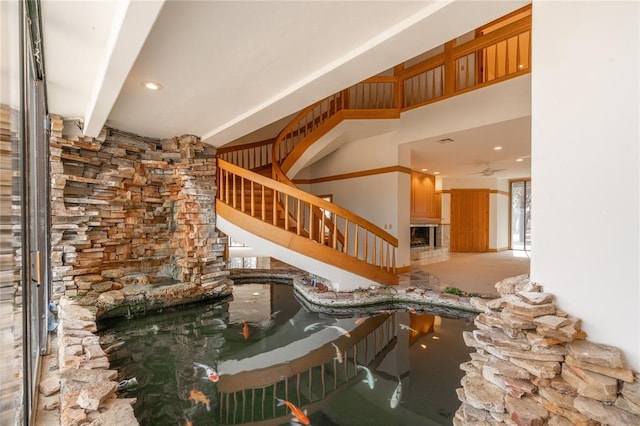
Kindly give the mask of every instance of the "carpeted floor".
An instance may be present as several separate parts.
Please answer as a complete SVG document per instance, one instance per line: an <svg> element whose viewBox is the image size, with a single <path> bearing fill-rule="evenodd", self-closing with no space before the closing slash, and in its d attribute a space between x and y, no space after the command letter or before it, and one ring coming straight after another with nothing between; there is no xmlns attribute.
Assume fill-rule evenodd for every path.
<svg viewBox="0 0 640 426"><path fill-rule="evenodd" d="M458 288L468 293L486 293L497 294L494 284L505 278L523 274L529 274L530 266L529 252L511 250L495 253L451 253L448 260L441 262L420 266L412 266L410 275L412 283L428 281L429 286L443 289L448 286Z"/></svg>

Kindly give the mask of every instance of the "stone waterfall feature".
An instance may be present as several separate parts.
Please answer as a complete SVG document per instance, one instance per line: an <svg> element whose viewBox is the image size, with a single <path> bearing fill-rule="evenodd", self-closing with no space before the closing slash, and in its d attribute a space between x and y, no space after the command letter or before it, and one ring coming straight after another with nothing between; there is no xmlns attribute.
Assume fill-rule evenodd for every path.
<svg viewBox="0 0 640 426"><path fill-rule="evenodd" d="M589 342L581 328L581 321L556 307L553 295L543 292L540 286L529 281L525 275L504 280L496 285L500 298L489 301L473 298L470 303L483 312L475 318L476 331L464 333L465 344L476 349L471 355L471 360L460 367L466 372L461 382L463 387L457 390L462 404L453 420L455 425L612 425L640 425L640 374L634 372L627 364L621 351L612 346Z"/></svg>
<svg viewBox="0 0 640 426"><path fill-rule="evenodd" d="M164 140L146 138L107 128L96 139L80 136L77 131L66 131L61 117L53 117L50 148L51 168L51 228L53 300L58 300L63 295L77 299L80 304L98 307L97 318L127 314L224 295L228 292L226 267L223 258L226 239L220 238L215 228L216 165L215 148L204 144L196 137L190 135Z"/></svg>

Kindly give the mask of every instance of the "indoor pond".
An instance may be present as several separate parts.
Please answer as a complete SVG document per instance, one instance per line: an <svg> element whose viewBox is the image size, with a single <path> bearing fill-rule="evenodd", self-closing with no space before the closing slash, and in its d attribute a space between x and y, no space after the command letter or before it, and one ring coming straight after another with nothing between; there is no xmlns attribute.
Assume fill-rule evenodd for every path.
<svg viewBox="0 0 640 426"><path fill-rule="evenodd" d="M299 302L291 285L258 283L235 285L232 297L221 302L172 308L141 317L105 321L100 324L101 341L111 360L111 367L119 371L119 397L138 398L133 408L141 425L284 425L292 424L335 425L450 425L460 403L455 392L463 375L459 365L469 359L470 349L463 344L462 331L474 329L469 320L448 318L412 309L382 307L345 315L312 312Z"/></svg>

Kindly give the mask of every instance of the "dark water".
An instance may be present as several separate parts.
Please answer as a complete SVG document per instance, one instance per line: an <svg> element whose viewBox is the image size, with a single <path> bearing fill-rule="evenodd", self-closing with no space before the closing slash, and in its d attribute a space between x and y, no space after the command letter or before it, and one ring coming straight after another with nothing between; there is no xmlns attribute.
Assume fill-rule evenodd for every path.
<svg viewBox="0 0 640 426"><path fill-rule="evenodd" d="M465 320L449 319L423 312L411 313L405 310L380 311L354 316L339 316L310 312L301 306L294 296L292 287L284 284L244 284L235 286L233 300L222 303L167 309L157 314L102 323L101 339L105 348L115 343L120 345L110 355L112 368L119 370L119 380L137 378L137 388L120 392L121 397L136 397L135 413L142 425L237 425L287 425L292 418L289 409L277 405L275 398L284 399L306 411L312 425L450 425L459 403L455 393L463 373L458 366L469 359L469 349L463 344L462 331L473 329ZM203 378L205 371L193 362L214 366L220 376L217 382ZM200 392L209 402L210 411L201 400L189 398L193 391ZM340 363L335 345L342 356ZM396 389L401 385L400 399ZM372 381L366 380L370 371Z"/></svg>

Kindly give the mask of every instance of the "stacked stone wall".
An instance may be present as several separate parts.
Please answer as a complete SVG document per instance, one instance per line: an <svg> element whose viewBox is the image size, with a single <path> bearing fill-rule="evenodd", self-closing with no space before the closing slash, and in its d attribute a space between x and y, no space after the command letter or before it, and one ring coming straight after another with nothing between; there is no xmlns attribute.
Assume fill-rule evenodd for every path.
<svg viewBox="0 0 640 426"><path fill-rule="evenodd" d="M0 424L21 424L24 413L23 406L23 337L24 333L22 319L23 311L21 272L22 267L21 216L21 194L19 185L19 175L16 173L20 158L19 141L19 128L15 126L19 121L19 112L5 105L0 105L0 343L0 365L6 366L6 373L0 381Z"/></svg>
<svg viewBox="0 0 640 426"><path fill-rule="evenodd" d="M219 237L215 229L216 166L215 161L215 148L204 144L195 136L184 136L166 140L156 140L105 128L97 138L64 135L64 121L59 117L52 117L51 154L51 206L52 284L54 301L64 295L81 299L82 304L99 306L98 316L121 305L161 305L166 298L173 304L180 300L192 301L225 284L227 272L222 259L225 239ZM183 284L179 290L172 284Z"/></svg>
<svg viewBox="0 0 640 426"><path fill-rule="evenodd" d="M475 318L476 331L463 333L467 345L476 349L471 355L471 360L460 367L466 372L461 382L463 388L458 389L458 397L463 402L454 419L454 425L640 425L640 376L628 366L621 351L615 347L589 342L581 328L581 320L556 308L553 295L543 292L540 286L530 282L524 275L499 282L496 287L501 297L490 301L473 298L470 303L483 312Z"/></svg>

